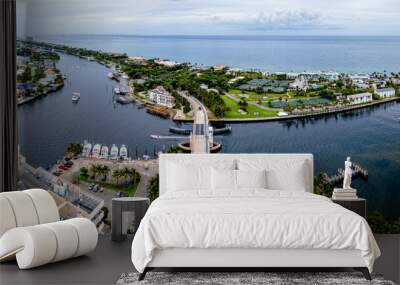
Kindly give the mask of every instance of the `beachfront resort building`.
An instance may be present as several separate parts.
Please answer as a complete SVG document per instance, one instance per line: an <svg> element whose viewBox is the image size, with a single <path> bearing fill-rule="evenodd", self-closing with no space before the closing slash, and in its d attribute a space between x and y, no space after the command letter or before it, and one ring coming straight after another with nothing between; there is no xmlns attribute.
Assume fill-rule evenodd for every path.
<svg viewBox="0 0 400 285"><path fill-rule="evenodd" d="M395 89L391 87L387 88L376 89L375 93L381 98L387 98L394 97L395 95Z"/></svg>
<svg viewBox="0 0 400 285"><path fill-rule="evenodd" d="M347 96L347 98L350 102L352 104L360 104L365 103L372 102L372 94L368 92L364 92L366 93L361 93L350 95Z"/></svg>
<svg viewBox="0 0 400 285"><path fill-rule="evenodd" d="M143 65L147 63L146 59L142 56L130 56L129 58L128 56L128 61L138 64L142 64Z"/></svg>
<svg viewBox="0 0 400 285"><path fill-rule="evenodd" d="M165 89L163 86L159 86L154 89L148 91L148 93L149 99L159 105L165 106L169 108L171 108L174 106L175 102L175 98L167 91Z"/></svg>

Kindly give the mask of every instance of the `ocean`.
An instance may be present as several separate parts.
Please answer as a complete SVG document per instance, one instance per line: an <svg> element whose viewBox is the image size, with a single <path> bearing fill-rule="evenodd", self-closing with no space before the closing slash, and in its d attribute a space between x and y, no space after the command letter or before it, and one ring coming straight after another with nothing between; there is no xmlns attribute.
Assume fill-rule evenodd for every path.
<svg viewBox="0 0 400 285"><path fill-rule="evenodd" d="M132 56L143 56L147 58L158 58L174 60L180 62L186 62L202 64L209 66L220 64L248 70L253 69L265 71L294 71L298 72L306 70L335 70L339 72L400 72L400 36L394 36L244 36L147 36L103 35L59 35L55 36L42 36L34 39L38 40L97 50L126 53Z"/></svg>

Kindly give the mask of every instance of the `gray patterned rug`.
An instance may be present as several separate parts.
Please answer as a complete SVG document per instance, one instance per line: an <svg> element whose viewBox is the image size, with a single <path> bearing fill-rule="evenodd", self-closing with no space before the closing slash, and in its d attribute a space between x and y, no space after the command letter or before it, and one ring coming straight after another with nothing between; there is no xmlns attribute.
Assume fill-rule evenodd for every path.
<svg viewBox="0 0 400 285"><path fill-rule="evenodd" d="M380 276L373 275L373 281L366 280L360 272L320 272L316 273L310 272L281 272L277 273L271 272L217 272L213 273L205 272L148 272L144 280L138 282L138 273L134 273L122 274L116 285L139 285L153 284L162 285L166 284L179 285L193 284L232 285L260 284L277 285L317 284L338 285L356 285L360 284L377 285L395 285L395 283L384 279Z"/></svg>

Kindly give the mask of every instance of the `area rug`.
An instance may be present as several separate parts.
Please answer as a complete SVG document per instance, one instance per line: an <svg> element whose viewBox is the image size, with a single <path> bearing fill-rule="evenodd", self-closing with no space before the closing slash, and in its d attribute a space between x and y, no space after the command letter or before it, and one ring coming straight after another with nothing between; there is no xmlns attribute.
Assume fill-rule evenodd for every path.
<svg viewBox="0 0 400 285"><path fill-rule="evenodd" d="M150 284L165 285L163 284L179 285L192 284L235 285L259 284L276 285L308 284L341 285L365 284L372 285L396 285L393 282L386 280L381 276L373 275L373 281L366 280L360 272L321 272L317 273L307 272L243 272L191 272L148 272L144 280L138 282L138 273L132 273L122 274L116 285L134 285L138 284L143 285Z"/></svg>

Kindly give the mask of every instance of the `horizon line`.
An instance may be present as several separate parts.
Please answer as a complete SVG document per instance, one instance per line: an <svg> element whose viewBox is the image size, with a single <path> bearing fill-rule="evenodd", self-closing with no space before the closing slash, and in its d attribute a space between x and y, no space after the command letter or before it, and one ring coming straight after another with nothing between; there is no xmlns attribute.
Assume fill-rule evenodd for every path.
<svg viewBox="0 0 400 285"><path fill-rule="evenodd" d="M107 33L61 33L57 34L51 34L29 35L21 35L17 37L30 37L63 36L121 36L144 37L250 37L248 38L255 37L400 37L400 34L396 35L385 35L365 34L343 35L338 34L336 35L314 35L310 34L292 35L279 34L269 35L257 34L253 35L239 34L235 35L231 34L129 34Z"/></svg>

